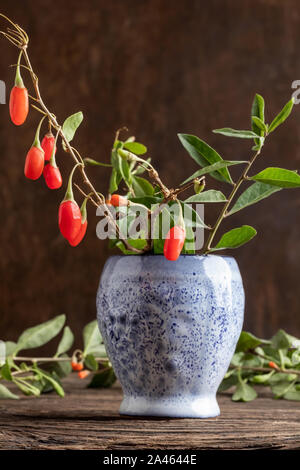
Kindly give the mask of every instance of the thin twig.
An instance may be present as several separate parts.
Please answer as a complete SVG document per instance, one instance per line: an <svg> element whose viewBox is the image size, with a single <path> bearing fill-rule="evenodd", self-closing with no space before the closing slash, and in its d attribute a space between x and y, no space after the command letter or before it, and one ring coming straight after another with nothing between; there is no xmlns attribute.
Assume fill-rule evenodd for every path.
<svg viewBox="0 0 300 470"><path fill-rule="evenodd" d="M234 185L232 190L223 208L220 213L214 226L213 227L211 232L203 249L204 254L210 252L211 245L218 229L221 223L226 215L228 209L235 195L239 188L246 178L248 172L253 164L260 153L262 149L259 149L253 156L248 163L245 169L241 175L238 180Z"/></svg>
<svg viewBox="0 0 300 470"><path fill-rule="evenodd" d="M82 175L83 181L89 188L96 200L94 203L98 207L103 206L108 221L113 227L118 237L126 249L138 254L143 253L149 249L149 243L142 251L131 246L121 235L119 227L107 206L103 197L96 190L86 174L84 162L79 152L71 146L66 137L54 114L50 112L42 99L38 83L38 78L34 72L27 50L27 47L29 40L27 33L18 25L1 13L0 15L4 18L12 25L14 29L9 28L11 33L1 32L11 43L23 51L23 56L26 64L25 68L27 68L31 76L33 86L35 91L36 97L30 97L39 104L39 107L32 105L38 112L48 116L49 125L58 131L61 138L64 144L65 151L70 154L76 165L80 162L82 163L80 170ZM165 196L169 195L170 191L161 181L155 169L151 165L150 175L161 188ZM118 130L116 134L116 141L119 137L119 133L123 130L129 130L125 127Z"/></svg>
<svg viewBox="0 0 300 470"><path fill-rule="evenodd" d="M45 362L43 363L52 362L69 362L73 359L70 357L24 357L18 356L13 358L14 361L21 362L31 362L33 363L38 362L40 363ZM94 359L98 362L106 362L110 359L106 358L96 358Z"/></svg>
<svg viewBox="0 0 300 470"><path fill-rule="evenodd" d="M201 176L203 177L193 179L193 180L189 182L174 190L173 191L173 195L177 195L176 196L182 192L186 191L188 189L193 186L194 186L195 183L200 183L205 181L205 176Z"/></svg>
<svg viewBox="0 0 300 470"><path fill-rule="evenodd" d="M95 206L97 209L99 206L99 204L95 202L91 195L85 193L82 189L78 184L74 183L74 185L84 197L89 199Z"/></svg>
<svg viewBox="0 0 300 470"><path fill-rule="evenodd" d="M238 370L239 369L246 370L250 370L258 372L269 372L274 371L286 374L295 374L300 376L300 372L299 370L289 369L273 368L260 367L242 366L238 366L230 365L229 368Z"/></svg>

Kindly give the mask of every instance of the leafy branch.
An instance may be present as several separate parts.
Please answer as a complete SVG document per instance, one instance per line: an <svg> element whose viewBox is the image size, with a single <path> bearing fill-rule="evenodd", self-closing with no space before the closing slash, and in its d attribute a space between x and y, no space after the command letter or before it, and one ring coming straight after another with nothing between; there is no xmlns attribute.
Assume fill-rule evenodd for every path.
<svg viewBox="0 0 300 470"><path fill-rule="evenodd" d="M38 77L32 66L28 52L29 37L21 27L4 15L0 14L11 26L0 32L7 40L20 50L16 75L18 83L23 83L19 69L29 72L34 90L34 94L28 94L32 108L47 118L49 127L55 129L62 143L63 150L71 156L75 166L81 174L82 182L88 189L84 190L80 184L74 185L93 206L104 208L103 215L116 233L116 239L110 241L110 246L119 248L126 254L140 254L151 251L155 254L163 254L164 240L166 234L162 233L162 214L168 214L172 226L176 225L179 216L172 213L175 203L183 210L188 205L194 204L219 203L223 205L217 218L212 227L204 223L194 209L187 211L189 216L185 217L185 241L182 252L194 254L196 250L194 229L199 226L209 232L201 253L207 254L215 251L239 247L251 240L256 234L256 229L247 225L234 228L223 235L217 244L213 246L216 235L224 219L284 188L300 187L300 177L296 171L270 167L253 176L249 176L249 172L261 152L265 141L289 116L293 107L293 100L289 101L269 125L265 121L264 111L265 105L263 98L256 93L251 112L251 130L238 130L230 128L215 129L213 132L224 136L254 141L253 154L249 160L241 161L224 160L218 152L198 137L187 134L178 134L179 139L186 150L200 168L177 188L170 188L163 182L161 177L152 164L150 158L146 158L147 148L132 137L121 141L120 134L128 128L118 129L112 148L110 163L105 163L89 158L82 157L79 151L70 144L83 118L82 112L78 112L68 117L61 126L54 113L50 111L41 95ZM140 239L131 239L127 229L133 222L132 217L127 217L126 223L113 217L108 203L112 195L119 189L122 182L125 186L127 205L134 204L144 208L147 215L147 230L140 234ZM95 188L87 174L87 166L110 167L111 171L107 198ZM207 176L232 186L230 193L227 197L220 191L212 190L204 191L205 180ZM244 165L244 169L235 183L228 169L234 165ZM179 199L182 193L193 186L195 194L184 200ZM239 190L245 181L252 184L235 200ZM158 239L153 239L152 227L159 235ZM148 180L140 175L147 173ZM21 63L22 58L26 64Z"/></svg>
<svg viewBox="0 0 300 470"><path fill-rule="evenodd" d="M260 385L271 388L274 398L281 398L300 401L300 340L288 334L284 330L280 330L269 340L264 340L256 337L250 333L246 332L242 332L228 371L223 380L219 388L219 392L229 391L233 389L232 396L232 401L251 401L257 397L257 391L252 387L255 385Z"/></svg>
<svg viewBox="0 0 300 470"><path fill-rule="evenodd" d="M92 373L92 378L88 387L106 387L112 385L116 379L111 365L107 357L105 349L96 320L89 323L83 328L83 349L74 351L71 356L66 354L71 348L74 340L74 335L69 327L65 325L65 315L59 315L53 319L24 331L16 343L9 341L0 343L0 379L14 384L23 394L37 396L54 390L59 396L64 397L64 391L62 383L62 379L69 375L72 371L78 371L79 377L84 379ZM20 351L41 347L63 332L55 353L52 357L41 357L37 356L31 357L20 355ZM0 398L20 398L2 383L0 383Z"/></svg>
<svg viewBox="0 0 300 470"><path fill-rule="evenodd" d="M89 322L83 329L83 346L81 350L77 349L71 354L66 353L72 348L74 336L70 328L65 325L65 315L60 315L48 321L28 329L23 332L16 343L9 341L0 341L0 398L20 398L11 387L7 387L4 383L12 384L24 394L38 397L42 394L54 391L60 396L64 396L63 379L76 370L81 378L92 377L87 387L109 387L115 382L116 378L111 364L108 359L102 339L96 321ZM280 330L269 340L263 340L247 332L242 332L228 370L219 388L219 392L232 391L232 400L237 401L250 401L257 397L257 390L252 387L260 385L271 387L274 397L292 400L300 400L300 340ZM42 346L58 336L62 334L55 353L52 357L29 356L21 355L20 352Z"/></svg>

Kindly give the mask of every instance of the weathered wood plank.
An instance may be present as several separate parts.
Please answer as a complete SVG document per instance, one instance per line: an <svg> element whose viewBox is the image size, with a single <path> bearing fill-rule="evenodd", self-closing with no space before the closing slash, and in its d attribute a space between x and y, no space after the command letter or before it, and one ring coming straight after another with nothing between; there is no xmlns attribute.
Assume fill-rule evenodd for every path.
<svg viewBox="0 0 300 470"><path fill-rule="evenodd" d="M117 387L105 390L85 389L83 383L72 377L66 381L67 398L61 399L52 394L46 395L39 399L25 397L18 401L0 400L0 449L131 449L259 449L263 448L282 449L291 449L300 448L300 408L298 403L271 399L267 394L251 403L232 403L229 395L218 396L222 415L213 419L202 419L135 418L118 415L118 408L121 398L121 390Z"/></svg>

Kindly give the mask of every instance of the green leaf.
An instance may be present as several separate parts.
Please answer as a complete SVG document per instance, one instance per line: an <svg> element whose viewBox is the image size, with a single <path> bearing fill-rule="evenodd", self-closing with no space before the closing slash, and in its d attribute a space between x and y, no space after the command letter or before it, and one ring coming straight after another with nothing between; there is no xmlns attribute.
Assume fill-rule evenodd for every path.
<svg viewBox="0 0 300 470"><path fill-rule="evenodd" d="M248 353L244 353L243 361L243 366L250 367L261 367L263 363L264 359L261 358L250 352Z"/></svg>
<svg viewBox="0 0 300 470"><path fill-rule="evenodd" d="M244 356L244 352L235 352L231 360L231 364L237 367L238 366L242 365L243 360Z"/></svg>
<svg viewBox="0 0 300 470"><path fill-rule="evenodd" d="M111 387L116 380L116 377L112 368L110 367L102 371L100 370L99 372L95 373L89 385L88 384L88 388L102 388L102 387L106 388Z"/></svg>
<svg viewBox="0 0 300 470"><path fill-rule="evenodd" d="M121 160L120 163L120 172L122 176L123 179L129 188L131 188L132 184L132 177L130 168L128 162L125 160Z"/></svg>
<svg viewBox="0 0 300 470"><path fill-rule="evenodd" d="M156 204L162 202L163 199L159 197L152 196L148 196L136 197L129 196L129 200L134 203L141 204L147 207L147 208L151 208L151 206Z"/></svg>
<svg viewBox="0 0 300 470"><path fill-rule="evenodd" d="M7 355L6 350L6 345L4 341L0 340L0 367L4 365L5 364L5 360Z"/></svg>
<svg viewBox="0 0 300 470"><path fill-rule="evenodd" d="M252 129L255 133L256 134L262 137L264 133L261 129L257 124L253 118L257 118L263 123L265 122L264 111L264 100L262 96L258 94L256 94L253 102L251 112L252 120L251 125L252 123ZM262 139L256 138L254 139L256 146L252 149L256 151L260 149L262 145Z"/></svg>
<svg viewBox="0 0 300 470"><path fill-rule="evenodd" d="M43 377L45 380L51 384L53 388L60 397L64 397L65 394L63 389L62 387L57 380L56 380L49 374L35 365L33 367L36 372L37 372L39 376Z"/></svg>
<svg viewBox="0 0 300 470"><path fill-rule="evenodd" d="M6 360L5 364L2 366L0 371L1 373L2 378L8 381L12 381L12 378L10 364L8 360Z"/></svg>
<svg viewBox="0 0 300 470"><path fill-rule="evenodd" d="M244 331L242 331L236 347L236 352L245 351L249 350L250 349L254 349L259 345L265 342L263 340L259 338L258 338L251 333Z"/></svg>
<svg viewBox="0 0 300 470"><path fill-rule="evenodd" d="M63 334L63 335L57 349L55 356L58 356L64 353L70 349L73 344L74 340L74 336L71 330L67 325L64 329Z"/></svg>
<svg viewBox="0 0 300 470"><path fill-rule="evenodd" d="M234 401L238 401L247 402L254 400L257 396L257 394L255 390L249 385L243 381L238 384L238 385L235 392L232 397L233 402Z"/></svg>
<svg viewBox="0 0 300 470"><path fill-rule="evenodd" d="M88 354L92 354L92 353L97 355L97 351L98 351L100 346L102 346L102 339L98 326L97 320L94 320L86 325L83 330L83 342L84 346L83 355L85 358Z"/></svg>
<svg viewBox="0 0 300 470"><path fill-rule="evenodd" d="M218 243L215 247L210 250L215 251L223 249L232 248L237 248L250 241L256 234L256 230L253 227L246 225L241 226L241 227L233 229L223 235Z"/></svg>
<svg viewBox="0 0 300 470"><path fill-rule="evenodd" d="M170 217L170 228L174 225L174 221L173 214L169 211L169 207L165 206L161 211L157 217L156 215L156 217L153 224L152 236L154 237L153 242L153 246L154 254L162 254L164 250L164 245L165 241L164 237L167 235L162 233L162 219L165 213L168 212Z"/></svg>
<svg viewBox="0 0 300 470"><path fill-rule="evenodd" d="M183 212L184 216L184 219L186 227L199 228L205 228L205 229L209 228L204 222L201 218L197 211L190 205L185 205L185 202L179 201L182 207Z"/></svg>
<svg viewBox="0 0 300 470"><path fill-rule="evenodd" d="M137 166L133 169L132 173L136 175L138 175L143 174L146 170L145 166L139 165L135 165ZM145 161L149 163L151 162L151 158L146 159Z"/></svg>
<svg viewBox="0 0 300 470"><path fill-rule="evenodd" d="M92 166L110 167L112 167L112 165L110 164L100 162L90 158L84 158L84 162L89 165Z"/></svg>
<svg viewBox="0 0 300 470"><path fill-rule="evenodd" d="M71 363L70 360L68 361L62 361L50 363L48 367L46 368L51 372L55 372L59 378L63 378L68 376L72 371ZM65 354L63 354L59 358L63 358L68 356Z"/></svg>
<svg viewBox="0 0 300 470"><path fill-rule="evenodd" d="M21 350L34 348L42 346L48 342L58 334L61 330L64 324L66 319L65 315L60 315L48 321L34 327L28 329L24 331L21 335L18 340L16 349L14 353L15 354Z"/></svg>
<svg viewBox="0 0 300 470"><path fill-rule="evenodd" d="M195 235L193 230L192 227L186 225L185 229L186 231L186 236L182 250L182 254L195 254Z"/></svg>
<svg viewBox="0 0 300 470"><path fill-rule="evenodd" d="M269 167L260 172L256 175L250 178L250 179L258 181L283 188L287 188L300 187L300 177L296 171L293 171L275 167Z"/></svg>
<svg viewBox="0 0 300 470"><path fill-rule="evenodd" d="M266 346L263 346L263 353L268 361L272 361L276 363L278 363L280 362L280 358L278 350L273 348L268 345L264 345Z"/></svg>
<svg viewBox="0 0 300 470"><path fill-rule="evenodd" d="M221 191L213 190L208 190L192 196L188 198L183 202L186 203L213 203L222 202L226 201L226 197L224 195Z"/></svg>
<svg viewBox="0 0 300 470"><path fill-rule="evenodd" d="M258 132L263 131L262 135L263 134L267 132L267 127L263 121L259 118L255 116L253 116L252 119L253 123L255 124L256 128L259 128L259 131L254 133L259 135L262 133L258 133Z"/></svg>
<svg viewBox="0 0 300 470"><path fill-rule="evenodd" d="M83 119L83 114L82 112L78 112L70 116L64 121L62 129L63 133L65 136L68 142L72 141L73 138L77 129L81 123Z"/></svg>
<svg viewBox="0 0 300 470"><path fill-rule="evenodd" d="M219 393L223 392L227 390L233 386L237 385L238 381L238 377L237 377L236 373L232 375L231 374L228 378L224 378L219 387L218 392Z"/></svg>
<svg viewBox="0 0 300 470"><path fill-rule="evenodd" d="M271 342L271 346L275 349L296 348L300 348L300 340L286 333L284 330L281 329L272 337Z"/></svg>
<svg viewBox="0 0 300 470"><path fill-rule="evenodd" d="M274 376L275 371L271 371L271 372L264 374L254 375L256 376L251 377L251 382L258 384L264 384L268 383L268 382L272 376L273 374Z"/></svg>
<svg viewBox="0 0 300 470"><path fill-rule="evenodd" d="M190 155L200 166L205 167L221 161L223 160L219 154L211 147L203 141L197 137L192 135L184 134L178 134L178 137L184 147ZM227 168L223 168L211 173L211 176L218 180L230 183L232 184L232 180Z"/></svg>
<svg viewBox="0 0 300 470"><path fill-rule="evenodd" d="M19 399L19 397L15 394L10 391L7 387L2 384L0 384L0 399Z"/></svg>
<svg viewBox="0 0 300 470"><path fill-rule="evenodd" d="M221 169L231 166L239 164L248 163L247 161L235 161L223 160L208 166L206 166L200 170L198 170L192 175L184 181L181 185L193 180L206 174L209 174Z"/></svg>
<svg viewBox="0 0 300 470"><path fill-rule="evenodd" d="M6 352L6 356L13 355L16 349L17 345L15 342L10 341L6 341L5 344Z"/></svg>
<svg viewBox="0 0 300 470"><path fill-rule="evenodd" d="M288 392L283 395L283 397L284 399L296 401L300 401L300 390L296 390L295 388L291 388Z"/></svg>
<svg viewBox="0 0 300 470"><path fill-rule="evenodd" d="M111 152L111 163L114 169L115 168L120 174L120 168L122 161L122 160L119 154L117 149L115 147Z"/></svg>
<svg viewBox="0 0 300 470"><path fill-rule="evenodd" d="M276 385L271 385L271 389L275 396L275 398L280 398L286 394L293 386L293 382L291 383L287 381L282 381L275 384Z"/></svg>
<svg viewBox="0 0 300 470"><path fill-rule="evenodd" d="M222 129L217 129L213 130L213 133L219 134L230 137L242 138L246 139L250 139L257 138L257 134L252 131L244 130L237 130L230 128L220 128Z"/></svg>
<svg viewBox="0 0 300 470"><path fill-rule="evenodd" d="M109 193L111 194L115 192L117 190L122 179L122 175L114 168L113 167L112 171L109 184Z"/></svg>
<svg viewBox="0 0 300 470"><path fill-rule="evenodd" d="M135 136L131 136L127 138L123 144L126 143L131 142L135 142Z"/></svg>
<svg viewBox="0 0 300 470"><path fill-rule="evenodd" d="M34 386L36 382L32 383L30 381L30 383L26 381L26 378L14 378L14 382L18 387L21 391L21 392L27 396L31 396L32 395L36 397L39 397L41 392L41 387L39 386L40 387Z"/></svg>
<svg viewBox="0 0 300 470"><path fill-rule="evenodd" d="M147 242L145 239L127 239L127 243L134 248L141 249L141 250L146 246ZM133 251L126 249L122 241L117 241L116 245L115 246L121 250L124 254L129 255L136 255L137 253Z"/></svg>
<svg viewBox="0 0 300 470"><path fill-rule="evenodd" d="M130 167L127 161L122 159L119 154L117 148L114 148L111 153L111 161L112 165L116 172L112 172L110 184L110 189L114 189L116 191L119 185L122 178L130 189L132 185L132 177Z"/></svg>
<svg viewBox="0 0 300 470"><path fill-rule="evenodd" d="M291 357L292 365L300 364L300 350L298 350L293 352Z"/></svg>
<svg viewBox="0 0 300 470"><path fill-rule="evenodd" d="M125 142L123 147L129 151L137 155L142 155L146 153L147 152L147 148L143 144L136 142Z"/></svg>
<svg viewBox="0 0 300 470"><path fill-rule="evenodd" d="M89 354L85 357L84 361L84 365L89 369L93 371L97 371L99 366L98 367L98 363L95 358L94 355L90 354Z"/></svg>
<svg viewBox="0 0 300 470"><path fill-rule="evenodd" d="M271 385L275 385L279 383L288 382L293 382L296 378L297 380L297 375L295 374L289 374L277 372L271 377L270 382Z"/></svg>
<svg viewBox="0 0 300 470"><path fill-rule="evenodd" d="M294 103L293 97L284 107L280 112L274 119L270 125L268 131L270 133L274 131L277 127L285 121L290 114L292 110Z"/></svg>
<svg viewBox="0 0 300 470"><path fill-rule="evenodd" d="M132 176L132 186L136 197L140 197L147 196L147 195L152 196L154 193L154 189L150 182L143 178L138 176Z"/></svg>
<svg viewBox="0 0 300 470"><path fill-rule="evenodd" d="M266 198L276 192L280 191L281 188L267 184L258 182L255 182L243 192L227 215L231 215L237 212Z"/></svg>

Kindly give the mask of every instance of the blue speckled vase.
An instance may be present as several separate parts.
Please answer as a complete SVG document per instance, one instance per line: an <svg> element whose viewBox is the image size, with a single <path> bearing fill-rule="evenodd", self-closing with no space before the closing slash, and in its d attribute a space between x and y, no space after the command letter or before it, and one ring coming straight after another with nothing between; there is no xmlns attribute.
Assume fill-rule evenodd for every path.
<svg viewBox="0 0 300 470"><path fill-rule="evenodd" d="M127 256L113 256L106 262L101 278L97 296L97 311L100 331L103 337L107 352L124 392L124 398L120 407L120 413L130 415L204 418L217 416L220 412L216 397L218 387L227 370L242 328L244 308L244 293L242 281L237 263L233 258L213 255L202 256L182 255L176 262L171 262L159 255L150 255L140 256L131 255Z"/></svg>

